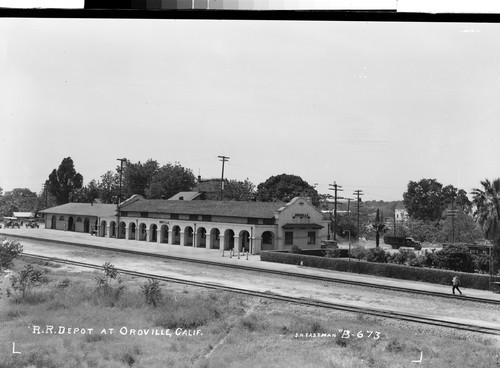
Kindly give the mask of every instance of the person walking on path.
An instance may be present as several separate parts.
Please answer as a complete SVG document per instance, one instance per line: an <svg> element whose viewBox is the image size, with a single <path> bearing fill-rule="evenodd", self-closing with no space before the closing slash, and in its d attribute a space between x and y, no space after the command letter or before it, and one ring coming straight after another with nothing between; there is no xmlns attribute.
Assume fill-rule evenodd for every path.
<svg viewBox="0 0 500 368"><path fill-rule="evenodd" d="M454 276L452 280L452 285L453 283L452 291L454 295L455 293L455 288L462 296L462 293L459 288L460 282L460 280L458 276Z"/></svg>

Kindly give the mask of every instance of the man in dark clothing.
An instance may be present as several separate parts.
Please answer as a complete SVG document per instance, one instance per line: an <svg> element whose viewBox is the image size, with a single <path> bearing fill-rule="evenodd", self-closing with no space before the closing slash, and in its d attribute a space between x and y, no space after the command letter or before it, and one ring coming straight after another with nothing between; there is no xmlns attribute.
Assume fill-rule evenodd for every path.
<svg viewBox="0 0 500 368"><path fill-rule="evenodd" d="M459 280L458 276L454 276L452 280L453 285L452 290L453 294L455 294L455 288L462 296L462 293L459 288L460 282L460 278Z"/></svg>

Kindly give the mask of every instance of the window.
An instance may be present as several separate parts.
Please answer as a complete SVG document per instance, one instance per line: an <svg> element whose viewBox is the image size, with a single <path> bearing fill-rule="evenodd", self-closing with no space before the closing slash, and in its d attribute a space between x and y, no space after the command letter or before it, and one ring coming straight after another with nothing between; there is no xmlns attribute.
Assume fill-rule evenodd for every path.
<svg viewBox="0 0 500 368"><path fill-rule="evenodd" d="M308 232L308 244L315 244L316 242L316 232L312 231L313 232Z"/></svg>
<svg viewBox="0 0 500 368"><path fill-rule="evenodd" d="M212 216L210 215L203 215L202 217L202 221L208 221L206 222L212 221Z"/></svg>
<svg viewBox="0 0 500 368"><path fill-rule="evenodd" d="M285 245L289 245L293 244L293 232L289 231L288 231L286 232L285 233Z"/></svg>
<svg viewBox="0 0 500 368"><path fill-rule="evenodd" d="M275 223L275 218L272 218L268 219L264 219L264 225L274 225Z"/></svg>
<svg viewBox="0 0 500 368"><path fill-rule="evenodd" d="M147 218L149 217L148 212L141 212L140 215L141 218Z"/></svg>
<svg viewBox="0 0 500 368"><path fill-rule="evenodd" d="M127 217L128 216L128 212L126 211L121 211L121 216L123 217Z"/></svg>
<svg viewBox="0 0 500 368"><path fill-rule="evenodd" d="M198 219L198 215L191 215L193 214L189 215L189 220L193 221L197 221Z"/></svg>
<svg viewBox="0 0 500 368"><path fill-rule="evenodd" d="M179 219L179 215L177 214L171 214L170 217L172 219Z"/></svg>
<svg viewBox="0 0 500 368"><path fill-rule="evenodd" d="M247 218L247 223L250 224L258 224L259 220L258 218Z"/></svg>
<svg viewBox="0 0 500 368"><path fill-rule="evenodd" d="M64 216L60 216L59 220L62 221L66 220L65 219Z"/></svg>
<svg viewBox="0 0 500 368"><path fill-rule="evenodd" d="M77 217L76 223L77 222L82 222L82 218L81 217Z"/></svg>

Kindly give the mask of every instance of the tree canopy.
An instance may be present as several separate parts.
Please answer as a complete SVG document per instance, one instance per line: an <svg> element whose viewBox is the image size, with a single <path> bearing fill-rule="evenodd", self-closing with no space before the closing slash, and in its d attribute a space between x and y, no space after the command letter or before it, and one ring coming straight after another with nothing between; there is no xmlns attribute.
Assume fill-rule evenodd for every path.
<svg viewBox="0 0 500 368"><path fill-rule="evenodd" d="M173 165L168 163L157 170L151 179L149 184L145 191L148 198L155 199L163 198L167 199L182 191L190 191L195 184L195 177L191 170L184 167L178 164Z"/></svg>
<svg viewBox="0 0 500 368"><path fill-rule="evenodd" d="M320 202L318 193L314 187L309 184L300 177L295 175L281 174L282 175L272 176L262 183L257 186L256 197L258 201L268 202L281 201L287 202L296 197L310 197L314 206L319 206Z"/></svg>
<svg viewBox="0 0 500 368"><path fill-rule="evenodd" d="M55 168L49 176L48 183L50 193L54 195L58 206L69 202L72 194L79 189L82 188L83 182L83 176L75 171L73 160L69 157L65 157L62 161L57 170Z"/></svg>

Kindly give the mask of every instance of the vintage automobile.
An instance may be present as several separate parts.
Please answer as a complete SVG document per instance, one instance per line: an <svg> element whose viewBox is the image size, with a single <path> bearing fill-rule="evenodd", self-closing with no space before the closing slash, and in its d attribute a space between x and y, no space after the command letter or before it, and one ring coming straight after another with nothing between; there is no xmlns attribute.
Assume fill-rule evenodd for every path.
<svg viewBox="0 0 500 368"><path fill-rule="evenodd" d="M28 228L39 228L39 225L37 221L33 219L30 219L25 222L25 227Z"/></svg>
<svg viewBox="0 0 500 368"><path fill-rule="evenodd" d="M17 218L15 217L4 217L4 220L5 228L20 228L20 224Z"/></svg>

